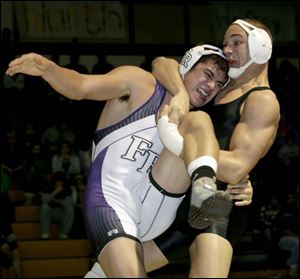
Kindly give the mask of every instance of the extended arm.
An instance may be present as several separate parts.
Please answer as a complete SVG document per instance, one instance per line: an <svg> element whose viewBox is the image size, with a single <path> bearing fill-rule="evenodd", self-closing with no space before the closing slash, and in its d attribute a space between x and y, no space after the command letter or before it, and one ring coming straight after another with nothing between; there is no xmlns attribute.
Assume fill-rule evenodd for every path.
<svg viewBox="0 0 300 279"><path fill-rule="evenodd" d="M86 99L102 101L117 98L126 95L130 95L136 84L141 83L145 79L140 77L143 73L143 77L147 76L154 78L149 74L136 67L128 66L119 67L104 75L89 75L81 74L73 70L61 67L50 60L40 55L33 53L26 54L10 62L6 74L12 76L17 73L22 73L34 76L40 76L45 80L58 92L68 98L77 100Z"/></svg>

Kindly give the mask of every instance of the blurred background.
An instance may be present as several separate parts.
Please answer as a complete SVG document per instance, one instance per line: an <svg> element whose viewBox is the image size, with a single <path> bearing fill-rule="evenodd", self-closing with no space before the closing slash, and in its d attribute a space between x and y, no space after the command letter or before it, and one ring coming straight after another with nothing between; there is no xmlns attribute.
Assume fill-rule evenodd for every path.
<svg viewBox="0 0 300 279"><path fill-rule="evenodd" d="M83 242L85 253L78 255L65 255L61 252L43 255L26 252L27 245L33 252L46 242L41 240L38 214L41 194L51 182L55 169L52 163L54 156L66 152L74 157L79 166L75 172L69 174L69 183L74 191L75 220L67 241L86 241L82 221L81 208L93 134L104 103L89 101L71 101L58 94L42 79L18 74L11 78L4 74L10 60L24 53L35 52L50 58L60 65L85 73L96 74L104 73L120 65L135 65L151 71L151 61L158 56L168 56L179 60L187 49L199 43L211 43L221 47L224 33L228 25L237 18L253 18L261 20L269 27L273 35L273 52L269 67L270 88L276 93L281 106L281 120L276 139L268 154L253 171L254 198L250 210L247 230L235 253L232 271L278 268L287 268L288 252L280 248L279 241L288 223L294 235L299 236L298 225L299 193L299 176L298 172L299 156L299 5L298 1L1 1L1 71L2 85L0 94L1 106L0 146L1 150L1 193L7 193L10 201L9 218L19 244L22 271L25 277L44 277L46 272L39 273L33 267L38 263L31 261L46 260L44 270L49 270L48 277L80 277L92 262L88 243ZM82 260L75 264L81 271L59 273L57 261L64 259ZM282 210L290 207L286 204L292 204L290 219L283 221ZM52 228L53 236L50 241L57 241L58 229ZM187 266L188 259L179 260L176 266ZM51 263L55 264L56 271L51 273ZM9 273L3 275L7 270L2 268L2 277L7 277ZM77 247L78 242L73 242L69 247Z"/></svg>

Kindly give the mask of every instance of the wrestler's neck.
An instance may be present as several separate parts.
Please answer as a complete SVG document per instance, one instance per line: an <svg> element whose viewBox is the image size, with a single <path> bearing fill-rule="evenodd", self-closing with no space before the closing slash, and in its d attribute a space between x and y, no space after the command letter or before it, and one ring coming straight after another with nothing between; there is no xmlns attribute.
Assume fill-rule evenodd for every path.
<svg viewBox="0 0 300 279"><path fill-rule="evenodd" d="M251 65L240 77L235 79L231 79L229 85L217 95L215 99L215 103L219 103L219 104L231 102L232 101L246 93L253 88L256 87L266 86L269 87L268 74L268 64L262 65L255 65Z"/></svg>
<svg viewBox="0 0 300 279"><path fill-rule="evenodd" d="M257 64L252 64L241 76L237 78L230 81L230 90L241 89L245 92L248 88L250 89L254 87L264 86L268 86L269 88L268 73L268 64L259 65Z"/></svg>

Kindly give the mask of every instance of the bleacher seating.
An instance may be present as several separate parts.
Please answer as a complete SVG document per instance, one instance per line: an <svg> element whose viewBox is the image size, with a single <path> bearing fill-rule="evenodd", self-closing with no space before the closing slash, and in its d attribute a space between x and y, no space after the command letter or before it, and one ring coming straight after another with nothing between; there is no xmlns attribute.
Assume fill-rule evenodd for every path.
<svg viewBox="0 0 300 279"><path fill-rule="evenodd" d="M38 215L39 205L14 205L15 221L12 225L19 244L19 252L22 260L23 278L64 278L73 277L82 278L94 263L94 259L88 239L75 239L59 240L55 238L59 231L58 225L51 225L51 233L55 239L45 240L40 240L40 227L38 219ZM246 264L247 260L246 257L254 256L243 253L236 254L233 259L233 266L228 278L284 278L287 271L283 266L269 267L260 263L267 261L267 256L263 253L257 252L253 261ZM189 259L183 257L173 264L150 273L149 276L153 278L187 278L189 266Z"/></svg>
<svg viewBox="0 0 300 279"><path fill-rule="evenodd" d="M14 223L12 224L13 230L17 238L19 247L19 251L22 263L23 278L65 278L72 277L83 278L92 265L94 260L89 242L87 239L73 239L59 240L55 238L59 231L59 227L55 224L51 225L50 232L54 239L44 240L40 240L40 226L38 218L39 205L14 205Z"/></svg>

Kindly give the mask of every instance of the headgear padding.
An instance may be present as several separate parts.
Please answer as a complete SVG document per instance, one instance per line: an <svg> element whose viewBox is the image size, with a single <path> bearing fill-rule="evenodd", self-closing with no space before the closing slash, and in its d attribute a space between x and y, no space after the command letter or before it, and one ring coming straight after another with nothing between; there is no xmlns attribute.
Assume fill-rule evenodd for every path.
<svg viewBox="0 0 300 279"><path fill-rule="evenodd" d="M203 55L209 55L214 54L218 55L224 59L226 60L226 58L223 53L223 51L219 48L211 45L205 44L203 45L197 46L187 51L183 57L179 66L179 71L183 79L185 75L193 66Z"/></svg>
<svg viewBox="0 0 300 279"><path fill-rule="evenodd" d="M249 54L254 63L259 64L263 64L267 62L270 58L272 53L272 42L270 37L268 33L264 30L260 28L258 28L251 24L243 20L239 19L235 21L234 20L233 24L237 24L243 28L248 34L248 40Z"/></svg>

